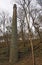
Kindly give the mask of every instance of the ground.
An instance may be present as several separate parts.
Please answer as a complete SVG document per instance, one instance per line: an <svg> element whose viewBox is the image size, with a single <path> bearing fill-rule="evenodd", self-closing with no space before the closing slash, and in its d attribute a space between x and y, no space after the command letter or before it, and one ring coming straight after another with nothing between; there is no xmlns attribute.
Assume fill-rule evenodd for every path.
<svg viewBox="0 0 42 65"><path fill-rule="evenodd" d="M12 64L15 65L33 65L32 58L32 57L31 53L30 53L26 55L17 62L18 63ZM42 42L39 47L39 48L36 49L34 53L35 53L35 65L42 65ZM12 65L7 61L5 60L4 62L0 62L0 65Z"/></svg>
<svg viewBox="0 0 42 65"><path fill-rule="evenodd" d="M31 55L30 57L26 56L26 57L20 60L20 61L13 65L33 65ZM35 65L42 65L42 57L36 57L35 60L36 64L35 62ZM0 65L10 65L8 62L6 63L0 63Z"/></svg>

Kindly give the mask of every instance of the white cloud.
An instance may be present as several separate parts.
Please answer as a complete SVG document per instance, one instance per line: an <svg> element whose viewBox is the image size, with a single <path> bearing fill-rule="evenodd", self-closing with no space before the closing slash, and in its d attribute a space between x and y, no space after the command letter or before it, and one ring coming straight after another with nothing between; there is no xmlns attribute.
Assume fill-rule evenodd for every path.
<svg viewBox="0 0 42 65"><path fill-rule="evenodd" d="M0 9L4 10L5 12L5 10L9 12L10 14L11 15L12 15L12 11L13 5L11 4L11 0L0 0Z"/></svg>

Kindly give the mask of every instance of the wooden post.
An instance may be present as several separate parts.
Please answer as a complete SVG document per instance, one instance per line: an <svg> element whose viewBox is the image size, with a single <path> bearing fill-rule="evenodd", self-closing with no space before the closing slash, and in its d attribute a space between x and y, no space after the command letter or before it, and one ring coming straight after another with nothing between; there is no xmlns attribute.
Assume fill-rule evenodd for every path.
<svg viewBox="0 0 42 65"><path fill-rule="evenodd" d="M10 47L10 57L9 62L13 64L16 63L17 59L18 61L18 54L17 41L17 8L15 3L14 5L13 10L13 14L12 27L12 37Z"/></svg>

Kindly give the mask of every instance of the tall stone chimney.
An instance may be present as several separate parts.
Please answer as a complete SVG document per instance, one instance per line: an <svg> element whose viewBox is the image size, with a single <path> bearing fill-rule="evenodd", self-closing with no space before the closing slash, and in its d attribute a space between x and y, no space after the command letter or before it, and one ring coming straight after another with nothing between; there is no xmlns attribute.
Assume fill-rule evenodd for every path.
<svg viewBox="0 0 42 65"><path fill-rule="evenodd" d="M10 47L10 57L9 62L13 64L18 60L18 54L17 41L17 8L16 4L14 4L13 9L13 13L12 26L12 35Z"/></svg>

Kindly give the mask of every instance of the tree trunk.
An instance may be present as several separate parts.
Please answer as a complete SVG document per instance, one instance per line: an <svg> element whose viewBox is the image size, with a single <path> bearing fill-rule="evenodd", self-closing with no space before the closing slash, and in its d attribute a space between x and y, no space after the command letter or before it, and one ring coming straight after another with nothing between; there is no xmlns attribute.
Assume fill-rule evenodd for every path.
<svg viewBox="0 0 42 65"><path fill-rule="evenodd" d="M30 41L32 53L32 57L33 65L35 65L35 59L33 47L32 38L30 36Z"/></svg>

